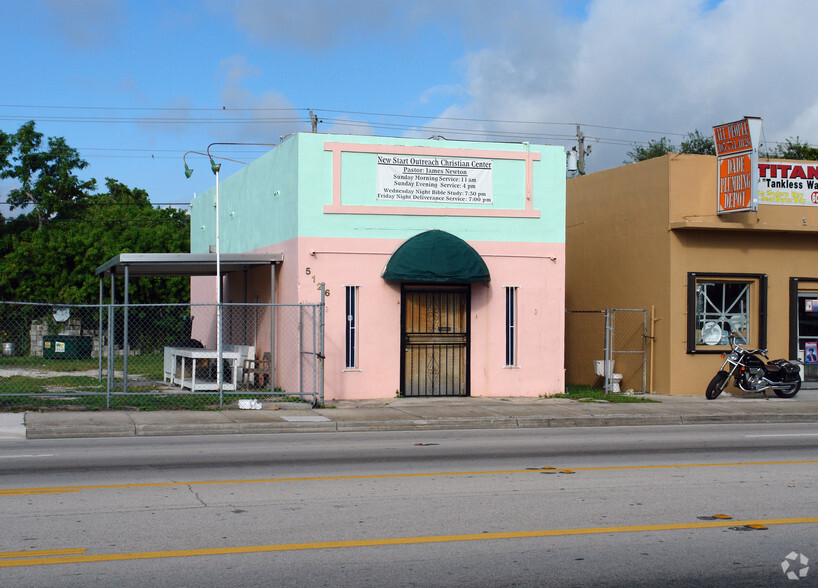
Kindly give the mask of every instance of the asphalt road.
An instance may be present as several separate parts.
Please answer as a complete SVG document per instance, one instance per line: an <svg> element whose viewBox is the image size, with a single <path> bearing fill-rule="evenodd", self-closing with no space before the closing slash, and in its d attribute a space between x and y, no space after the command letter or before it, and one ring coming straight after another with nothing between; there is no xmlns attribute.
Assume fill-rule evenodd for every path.
<svg viewBox="0 0 818 588"><path fill-rule="evenodd" d="M0 579L8 586L649 586L733 586L818 585L817 424L718 425L301 434L61 440L0 439ZM789 571L807 573L794 584L781 569L785 560Z"/></svg>

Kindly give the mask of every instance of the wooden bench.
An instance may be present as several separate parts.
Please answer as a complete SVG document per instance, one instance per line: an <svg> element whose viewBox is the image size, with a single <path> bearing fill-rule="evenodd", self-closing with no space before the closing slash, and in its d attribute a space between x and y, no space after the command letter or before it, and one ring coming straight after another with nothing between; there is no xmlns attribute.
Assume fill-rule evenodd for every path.
<svg viewBox="0 0 818 588"><path fill-rule="evenodd" d="M242 383L251 384L251 376L253 386L265 386L269 384L271 371L271 356L270 352L264 352L260 361L254 357L245 359L243 364L242 373Z"/></svg>

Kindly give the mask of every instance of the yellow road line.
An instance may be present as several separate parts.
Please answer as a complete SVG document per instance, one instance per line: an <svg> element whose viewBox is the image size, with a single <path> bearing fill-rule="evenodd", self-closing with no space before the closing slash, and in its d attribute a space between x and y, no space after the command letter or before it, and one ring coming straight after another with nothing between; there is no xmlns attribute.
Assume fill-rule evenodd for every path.
<svg viewBox="0 0 818 588"><path fill-rule="evenodd" d="M298 477L284 478L191 481L187 482L168 482L125 484L95 485L64 487L20 488L0 490L0 497L23 495L71 492L86 490L123 489L210 485L274 483L324 481L426 477L493 475L507 474L551 472L571 472L591 471L690 468L705 467L725 467L771 465L790 465L817 464L818 460L798 460L789 461L739 462L719 463L622 466L611 466L580 468L545 468L475 471L437 472L335 476Z"/></svg>
<svg viewBox="0 0 818 588"><path fill-rule="evenodd" d="M89 489L84 487L62 488L56 487L58 488L39 488L27 489L23 488L19 489L0 490L0 496L29 495L63 493L76 492L83 489Z"/></svg>
<svg viewBox="0 0 818 588"><path fill-rule="evenodd" d="M813 523L818 523L818 517L736 521L721 521L667 524L564 529L511 532L373 539L316 542L221 548L213 548L90 555L81 555L34 559L0 561L0 567L13 567L79 563L103 562L216 555L228 555L273 552L364 547L371 547L458 542L600 534L702 529L752 525L779 525Z"/></svg>
<svg viewBox="0 0 818 588"><path fill-rule="evenodd" d="M70 548L68 549L42 550L14 551L4 552L0 551L0 559L15 558L42 557L45 556L69 555L82 554L86 552L86 548Z"/></svg>
<svg viewBox="0 0 818 588"><path fill-rule="evenodd" d="M628 466L609 466L581 468L572 468L577 471L625 470L638 469L684 468L701 467L720 467L743 466L774 465L786 465L813 464L818 463L818 460L798 460L796 461L775 461L753 462L733 462L709 464L676 464L654 465Z"/></svg>

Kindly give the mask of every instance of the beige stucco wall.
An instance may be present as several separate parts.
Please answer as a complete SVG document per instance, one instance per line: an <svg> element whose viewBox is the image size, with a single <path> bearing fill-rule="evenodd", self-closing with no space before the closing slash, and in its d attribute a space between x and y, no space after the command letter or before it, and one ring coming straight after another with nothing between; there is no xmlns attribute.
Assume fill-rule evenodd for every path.
<svg viewBox="0 0 818 588"><path fill-rule="evenodd" d="M814 257L818 244L818 207L763 205L755 212L716 215L716 162L714 156L670 155L567 181L567 306L569 310L612 308L655 308L655 341L653 367L653 391L669 394L701 394L723 360L716 354L687 354L687 272L763 274L768 275L767 343L771 357L788 357L790 340L789 279L793 277L818 278ZM582 354L583 350L571 346L572 333L567 332L567 353ZM572 361L567 359L567 381L572 383ZM591 358L582 358L582 366Z"/></svg>
<svg viewBox="0 0 818 588"><path fill-rule="evenodd" d="M667 355L670 275L668 266L669 242L667 226L669 182L668 165L666 159L657 159L572 179L567 182L566 237L566 307L568 311L614 308L647 309L649 319L651 306L656 306L657 353ZM597 350L588 348L587 334L566 332L566 380L570 383L593 383L592 360L603 358ZM639 381L622 380L623 388L641 389L641 373L629 375ZM668 385L666 372L656 372L655 388L666 389ZM599 321L590 328L598 331ZM594 341L603 337L594 333ZM617 363L615 371L622 371Z"/></svg>
<svg viewBox="0 0 818 588"><path fill-rule="evenodd" d="M670 357L670 391L675 394L702 394L708 382L724 360L718 355L696 355L686 353L686 276L688 271L730 273L755 273L768 275L767 300L767 344L770 359L788 357L790 332L789 315L789 277L814 277L818 274L811 260L818 245L818 235L799 233L712 231L674 231L673 248L674 267L679 268L673 281L672 297L681 312L673 313L672 350ZM758 327L751 332L751 343L757 344Z"/></svg>

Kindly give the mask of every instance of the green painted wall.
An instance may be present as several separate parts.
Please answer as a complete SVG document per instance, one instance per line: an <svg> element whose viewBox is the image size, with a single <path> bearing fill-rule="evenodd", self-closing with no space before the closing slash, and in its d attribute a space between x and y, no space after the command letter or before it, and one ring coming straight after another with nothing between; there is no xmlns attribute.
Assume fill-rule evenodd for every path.
<svg viewBox="0 0 818 588"><path fill-rule="evenodd" d="M295 140L290 140L280 145L230 176L220 176L219 192L220 224L220 248L225 253L244 252L296 237L298 225L298 154ZM215 244L215 188L195 197L191 206L191 253L207 253L209 245Z"/></svg>
<svg viewBox="0 0 818 588"><path fill-rule="evenodd" d="M469 142L301 133L296 135L238 172L220 180L221 250L226 253L253 250L297 237L319 237L365 239L405 239L432 228L448 231L466 240L489 241L565 243L565 156L562 146ZM540 152L541 160L533 163L533 208L542 214L538 219L479 217L324 214L324 206L332 204L333 177L332 152L323 150L325 142L527 152ZM380 202L376 200L376 154L344 153L342 157L342 201L344 205L370 206L437 207L453 206L440 203ZM495 160L493 166L493 203L475 206L490 209L522 209L524 205L524 162ZM215 242L214 189L195 198L191 210L191 252L203 252Z"/></svg>

